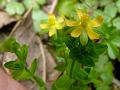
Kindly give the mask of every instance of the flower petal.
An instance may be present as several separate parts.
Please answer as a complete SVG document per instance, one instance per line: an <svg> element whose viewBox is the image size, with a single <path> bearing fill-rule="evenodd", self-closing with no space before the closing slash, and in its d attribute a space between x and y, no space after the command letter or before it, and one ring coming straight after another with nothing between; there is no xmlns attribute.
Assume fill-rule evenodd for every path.
<svg viewBox="0 0 120 90"><path fill-rule="evenodd" d="M91 29L87 29L87 33L89 37L91 40L98 39L100 38L99 34L98 34Z"/></svg>
<svg viewBox="0 0 120 90"><path fill-rule="evenodd" d="M78 10L77 13L78 17L80 18L84 16L84 12L82 10Z"/></svg>
<svg viewBox="0 0 120 90"><path fill-rule="evenodd" d="M101 25L103 21L103 17L101 16L97 16L96 19L92 20L91 23L92 28L93 27L97 27Z"/></svg>
<svg viewBox="0 0 120 90"><path fill-rule="evenodd" d="M54 15L55 14L49 14L48 17L49 21L48 19L50 25L56 24L55 23L56 19Z"/></svg>
<svg viewBox="0 0 120 90"><path fill-rule="evenodd" d="M69 20L65 20L66 25L69 26L78 26L80 24L78 22Z"/></svg>
<svg viewBox="0 0 120 90"><path fill-rule="evenodd" d="M48 28L48 24L40 24L40 28L43 29L44 29Z"/></svg>
<svg viewBox="0 0 120 90"><path fill-rule="evenodd" d="M53 28L49 30L49 35L50 37L54 35L56 32L56 30L57 29Z"/></svg>
<svg viewBox="0 0 120 90"><path fill-rule="evenodd" d="M75 30L74 29L71 33L71 36L74 37L79 37L81 33L81 30L79 29Z"/></svg>

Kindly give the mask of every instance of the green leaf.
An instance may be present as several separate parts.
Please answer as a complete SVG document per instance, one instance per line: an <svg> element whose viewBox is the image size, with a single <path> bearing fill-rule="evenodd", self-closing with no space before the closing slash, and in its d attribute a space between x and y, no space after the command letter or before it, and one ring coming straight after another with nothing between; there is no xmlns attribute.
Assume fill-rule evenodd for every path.
<svg viewBox="0 0 120 90"><path fill-rule="evenodd" d="M111 4L112 0L101 0L99 1L101 6L105 6L106 5Z"/></svg>
<svg viewBox="0 0 120 90"><path fill-rule="evenodd" d="M85 46L88 42L88 37L86 32L84 31L86 30L82 30L82 32L80 36L80 41L83 46Z"/></svg>
<svg viewBox="0 0 120 90"><path fill-rule="evenodd" d="M115 15L117 14L117 9L114 4L110 5L112 4L108 5L107 5L104 10L104 14L107 16L112 18L116 16Z"/></svg>
<svg viewBox="0 0 120 90"><path fill-rule="evenodd" d="M33 9L32 13L32 17L34 26L36 32L40 32L41 31L40 26L41 21L46 20L47 20L47 15L41 10L37 9Z"/></svg>
<svg viewBox="0 0 120 90"><path fill-rule="evenodd" d="M10 61L6 63L5 62L4 66L9 69L14 70L20 70L24 69L24 64L20 61Z"/></svg>
<svg viewBox="0 0 120 90"><path fill-rule="evenodd" d="M14 70L10 71L12 72L12 77L17 80L20 80L19 77L20 75L21 77L21 73L22 74L24 69L20 70ZM22 80L24 79L20 79Z"/></svg>
<svg viewBox="0 0 120 90"><path fill-rule="evenodd" d="M119 12L120 12L120 0L117 0L116 5Z"/></svg>
<svg viewBox="0 0 120 90"><path fill-rule="evenodd" d="M28 46L26 45L22 45L24 46L21 46L19 50L16 51L18 52L15 52L19 59L25 61L26 61L27 56L28 52Z"/></svg>
<svg viewBox="0 0 120 90"><path fill-rule="evenodd" d="M86 79L88 74L87 73L84 69L80 69L79 66L80 68L80 63L76 62L75 62L72 73L73 78L76 80L82 80ZM86 81L86 83L87 83L87 82Z"/></svg>
<svg viewBox="0 0 120 90"><path fill-rule="evenodd" d="M37 68L37 60L36 59L34 60L33 61L29 69L32 74L34 75L35 72Z"/></svg>
<svg viewBox="0 0 120 90"><path fill-rule="evenodd" d="M16 2L11 2L7 4L5 10L11 15L16 15L14 14L22 15L24 13L25 9L22 3Z"/></svg>
<svg viewBox="0 0 120 90"><path fill-rule="evenodd" d="M105 85L104 83L102 84L102 83L96 86L96 90L110 90L110 89L109 85Z"/></svg>
<svg viewBox="0 0 120 90"><path fill-rule="evenodd" d="M57 89L58 90L69 90L70 86L73 84L74 80L70 78L70 77L66 75L62 75L54 84L54 85Z"/></svg>
<svg viewBox="0 0 120 90"><path fill-rule="evenodd" d="M31 75L24 69L22 70L13 70L12 73L13 78L17 80L30 80L31 79Z"/></svg>
<svg viewBox="0 0 120 90"><path fill-rule="evenodd" d="M20 71L15 71L12 72L14 76L15 79L20 80L28 80L32 78L31 74L32 74L33 76L35 72L37 67L37 62L38 61L34 60L31 65L29 71L32 73L30 74L25 68L22 72L21 70L21 73L18 75L16 75L17 73L18 72Z"/></svg>
<svg viewBox="0 0 120 90"><path fill-rule="evenodd" d="M35 1L37 0L31 1L33 0L24 0L23 2L25 6L25 7L29 9L29 8L38 9L40 8L37 2Z"/></svg>
<svg viewBox="0 0 120 90"><path fill-rule="evenodd" d="M35 1L41 5L44 5L46 2L46 0L37 0Z"/></svg>
<svg viewBox="0 0 120 90"><path fill-rule="evenodd" d="M118 47L120 47L120 36L114 36L114 37L111 41L111 43L117 46Z"/></svg>
<svg viewBox="0 0 120 90"><path fill-rule="evenodd" d="M95 70L100 73L103 72L104 69L103 68L104 66L108 61L109 60L107 55L101 54L99 57L98 62L96 62Z"/></svg>
<svg viewBox="0 0 120 90"><path fill-rule="evenodd" d="M32 0L23 0L23 2L26 8L31 8L32 6Z"/></svg>
<svg viewBox="0 0 120 90"><path fill-rule="evenodd" d="M95 5L97 1L95 0L85 0L85 2L83 2L89 6L89 7L93 7L93 5Z"/></svg>
<svg viewBox="0 0 120 90"><path fill-rule="evenodd" d="M70 1L66 0L67 1L63 0L59 0L57 6L57 8L58 12L66 16L70 17L73 13L75 10L75 3L72 3L75 1L69 0Z"/></svg>
<svg viewBox="0 0 120 90"><path fill-rule="evenodd" d="M39 77L38 76L34 76L34 78L37 83L37 85L38 83L40 87L43 88L42 90L45 88L45 84L43 80ZM41 90L41 89L40 88L40 90Z"/></svg>
<svg viewBox="0 0 120 90"><path fill-rule="evenodd" d="M113 26L117 27L115 28L119 30L120 30L120 17L118 17L114 19L113 22Z"/></svg>
<svg viewBox="0 0 120 90"><path fill-rule="evenodd" d="M111 62L107 62L104 66L104 68L102 74L100 75L101 79L105 82L104 83L108 85L112 83L113 77L113 66Z"/></svg>
<svg viewBox="0 0 120 90"><path fill-rule="evenodd" d="M5 48L5 51L9 51L13 53L17 52L17 50L18 50L20 46L18 42L13 38L8 38L5 42L3 47Z"/></svg>
<svg viewBox="0 0 120 90"><path fill-rule="evenodd" d="M90 66L94 66L94 62L97 60L99 55L104 52L104 51L106 47L104 45L93 43L95 42L89 41L88 44L86 46L82 46L79 40L79 38L75 39L76 38L68 38L70 39L66 41L66 46L69 48L70 52L69 53L69 57L73 60L75 60L84 65Z"/></svg>
<svg viewBox="0 0 120 90"><path fill-rule="evenodd" d="M39 21L47 19L47 15L46 15L44 11L43 13L43 11L38 9L34 9L32 12L32 19L36 21Z"/></svg>
<svg viewBox="0 0 120 90"><path fill-rule="evenodd" d="M66 66L63 62L62 64L58 64L55 68L57 70L63 72L65 70Z"/></svg>
<svg viewBox="0 0 120 90"><path fill-rule="evenodd" d="M111 59L114 59L118 56L119 52L118 48L114 45L110 43L107 43L108 49L108 54Z"/></svg>

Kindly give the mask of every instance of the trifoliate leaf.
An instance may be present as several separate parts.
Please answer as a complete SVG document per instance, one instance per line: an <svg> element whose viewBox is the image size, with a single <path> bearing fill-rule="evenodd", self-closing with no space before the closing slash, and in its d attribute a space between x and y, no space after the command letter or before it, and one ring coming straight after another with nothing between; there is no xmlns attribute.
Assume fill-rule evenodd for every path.
<svg viewBox="0 0 120 90"><path fill-rule="evenodd" d="M114 45L110 43L107 43L108 49L108 54L111 59L114 59L118 56L119 52L118 48Z"/></svg>
<svg viewBox="0 0 120 90"><path fill-rule="evenodd" d="M111 17L111 18L115 17L115 16L117 13L117 9L114 4L110 5L112 4L108 5L107 5L104 10L104 14L107 16Z"/></svg>
<svg viewBox="0 0 120 90"><path fill-rule="evenodd" d="M32 14L32 18L34 22L33 21L34 27L36 32L40 32L40 24L42 20L47 20L47 15L42 11L38 9L33 9ZM45 30L44 29L44 31L45 31Z"/></svg>
<svg viewBox="0 0 120 90"><path fill-rule="evenodd" d="M38 21L44 20L47 19L47 14L45 14L42 10L36 9L35 8L32 12L32 19Z"/></svg>
<svg viewBox="0 0 120 90"><path fill-rule="evenodd" d="M5 10L11 15L16 15L14 14L22 15L24 13L25 9L22 3L16 2L11 2L7 4Z"/></svg>
<svg viewBox="0 0 120 90"><path fill-rule="evenodd" d="M114 19L113 22L113 26L115 26L119 31L120 29L120 17L118 17Z"/></svg>

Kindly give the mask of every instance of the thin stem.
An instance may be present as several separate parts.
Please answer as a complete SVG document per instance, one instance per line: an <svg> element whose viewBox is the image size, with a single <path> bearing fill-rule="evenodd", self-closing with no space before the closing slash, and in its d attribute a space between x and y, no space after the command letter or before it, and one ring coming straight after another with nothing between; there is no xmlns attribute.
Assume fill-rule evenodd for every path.
<svg viewBox="0 0 120 90"><path fill-rule="evenodd" d="M40 90L45 90L45 85L41 78L33 74L26 68L26 70L32 78L38 85L40 89ZM43 89L41 89L41 88L42 88Z"/></svg>
<svg viewBox="0 0 120 90"><path fill-rule="evenodd" d="M72 60L72 62L70 71L70 75L71 79L73 77L72 73L73 75L74 64L75 66L75 60Z"/></svg>

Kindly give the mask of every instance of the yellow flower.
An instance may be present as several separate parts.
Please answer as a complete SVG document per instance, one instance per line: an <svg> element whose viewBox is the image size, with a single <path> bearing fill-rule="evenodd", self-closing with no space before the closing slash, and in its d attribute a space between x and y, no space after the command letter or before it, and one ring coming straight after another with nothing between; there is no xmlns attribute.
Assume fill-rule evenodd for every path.
<svg viewBox="0 0 120 90"><path fill-rule="evenodd" d="M52 14L49 14L48 17L48 23L46 23L40 24L41 29L49 29L49 35L50 37L57 33L57 30L62 29L63 25L62 22L64 22L64 19L61 17L59 17L56 21L56 17Z"/></svg>
<svg viewBox="0 0 120 90"><path fill-rule="evenodd" d="M103 17L101 16L97 16L95 19L91 20L89 15L84 12L80 10L77 12L78 18L79 16L79 21L76 21L66 20L66 25L71 27L76 26L77 28L71 32L71 36L74 37L78 37L82 34L83 30L87 33L88 37L92 40L95 39L99 39L99 34L98 34L95 32L93 30L94 27L99 27L103 21Z"/></svg>

